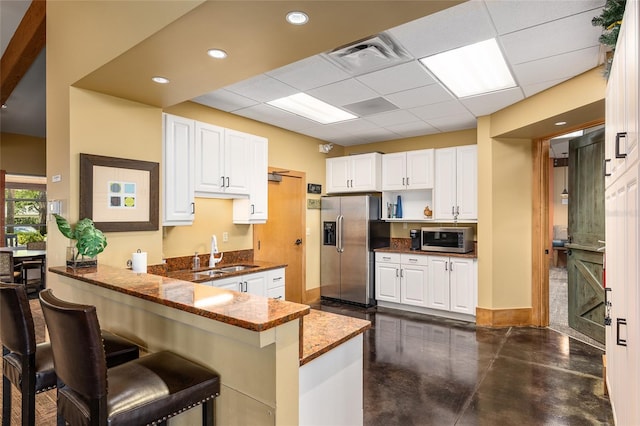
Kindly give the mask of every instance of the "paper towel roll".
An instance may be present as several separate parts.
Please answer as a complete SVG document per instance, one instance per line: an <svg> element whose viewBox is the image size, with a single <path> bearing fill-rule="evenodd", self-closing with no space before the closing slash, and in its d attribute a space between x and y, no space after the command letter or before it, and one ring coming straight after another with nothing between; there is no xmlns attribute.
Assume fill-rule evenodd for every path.
<svg viewBox="0 0 640 426"><path fill-rule="evenodd" d="M147 273L147 252L137 252L132 254L132 271L139 273Z"/></svg>

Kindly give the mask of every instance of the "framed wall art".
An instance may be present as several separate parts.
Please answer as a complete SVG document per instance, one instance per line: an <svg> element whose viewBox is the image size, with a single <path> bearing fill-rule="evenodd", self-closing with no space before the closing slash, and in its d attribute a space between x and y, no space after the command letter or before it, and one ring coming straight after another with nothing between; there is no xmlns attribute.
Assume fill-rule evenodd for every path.
<svg viewBox="0 0 640 426"><path fill-rule="evenodd" d="M148 231L159 229L159 163L95 155L80 153L80 218L91 218L98 229L104 232Z"/></svg>

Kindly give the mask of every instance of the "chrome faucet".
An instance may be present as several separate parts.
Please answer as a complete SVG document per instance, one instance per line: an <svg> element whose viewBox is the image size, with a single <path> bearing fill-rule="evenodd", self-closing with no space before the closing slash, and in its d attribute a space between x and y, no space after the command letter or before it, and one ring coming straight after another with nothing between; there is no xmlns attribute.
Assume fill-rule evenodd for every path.
<svg viewBox="0 0 640 426"><path fill-rule="evenodd" d="M217 239L215 234L213 235L212 236L211 243L211 247L209 263L209 267L214 267L221 261L223 257L223 253L219 253L217 245ZM221 255L219 257L215 257L216 253Z"/></svg>

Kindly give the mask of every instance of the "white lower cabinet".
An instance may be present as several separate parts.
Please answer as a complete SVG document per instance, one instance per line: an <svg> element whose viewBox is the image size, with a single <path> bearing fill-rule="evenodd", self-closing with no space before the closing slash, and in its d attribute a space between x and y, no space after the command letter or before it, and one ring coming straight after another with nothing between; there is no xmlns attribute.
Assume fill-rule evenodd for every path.
<svg viewBox="0 0 640 426"><path fill-rule="evenodd" d="M450 256L436 256L420 254L380 253L376 254L376 299L380 306L389 306L419 312L441 314L445 311L452 314L450 316L468 319L475 314L477 294L477 264L475 259Z"/></svg>
<svg viewBox="0 0 640 426"><path fill-rule="evenodd" d="M245 274L227 278L213 280L201 283L201 284L214 286L220 288L266 297L278 299L284 299L285 282L284 277L285 276L284 267L259 273Z"/></svg>
<svg viewBox="0 0 640 426"><path fill-rule="evenodd" d="M474 259L454 257L436 256L427 256L429 260L429 271L427 299L427 306L434 309L439 309L471 315L475 315L476 297L477 290L476 265Z"/></svg>

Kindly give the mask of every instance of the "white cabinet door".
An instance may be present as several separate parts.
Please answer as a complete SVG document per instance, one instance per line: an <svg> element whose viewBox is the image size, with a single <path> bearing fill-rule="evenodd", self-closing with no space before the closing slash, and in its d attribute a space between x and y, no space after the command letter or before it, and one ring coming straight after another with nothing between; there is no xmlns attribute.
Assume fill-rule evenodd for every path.
<svg viewBox="0 0 640 426"><path fill-rule="evenodd" d="M410 265L402 264L401 275L401 287L400 291L401 297L401 303L419 306L427 306L427 301L426 295L427 289L427 283L428 279L427 274L428 267L419 265Z"/></svg>
<svg viewBox="0 0 640 426"><path fill-rule="evenodd" d="M244 275L239 278L242 283L242 291L255 295L262 296L266 296L267 280L266 273L259 273L255 274L250 274Z"/></svg>
<svg viewBox="0 0 640 426"><path fill-rule="evenodd" d="M406 153L404 152L385 154L382 157L382 190L387 191L402 190L406 188L406 179L407 175L406 164Z"/></svg>
<svg viewBox="0 0 640 426"><path fill-rule="evenodd" d="M223 167L225 129L221 127L205 123L197 122L195 124L196 131L195 144L195 188L196 194L201 195L213 194L223 192L223 182L221 178L224 174Z"/></svg>
<svg viewBox="0 0 640 426"><path fill-rule="evenodd" d="M427 307L435 309L448 310L450 309L449 261L449 257L429 256L428 263L427 294Z"/></svg>
<svg viewBox="0 0 640 426"><path fill-rule="evenodd" d="M163 225L167 226L184 225L192 225L195 211L194 184L194 121L173 115L164 114L163 127L163 207Z"/></svg>
<svg viewBox="0 0 640 426"><path fill-rule="evenodd" d="M434 150L430 149L411 151L387 154L382 155L382 191L393 191L409 189L429 189L433 188L434 180Z"/></svg>
<svg viewBox="0 0 640 426"><path fill-rule="evenodd" d="M251 175L249 167L250 149L252 141L252 135L230 129L226 129L225 135L224 172L223 176L225 181L224 192L228 194L249 194L249 180Z"/></svg>
<svg viewBox="0 0 640 426"><path fill-rule="evenodd" d="M382 159L382 155L378 153L372 153L332 158L326 160L326 171L327 193L363 192L374 191L380 191L382 186L381 171Z"/></svg>
<svg viewBox="0 0 640 426"><path fill-rule="evenodd" d="M400 303L400 263L380 263L376 262L376 300Z"/></svg>
<svg viewBox="0 0 640 426"><path fill-rule="evenodd" d="M232 278L228 278L224 279L213 280L206 283L208 285L212 285L219 288L229 290L236 291L240 291L240 282L236 276Z"/></svg>
<svg viewBox="0 0 640 426"><path fill-rule="evenodd" d="M406 186L407 189L429 189L434 187L434 149L425 149L427 150L406 151L406 171L407 175Z"/></svg>
<svg viewBox="0 0 640 426"><path fill-rule="evenodd" d="M349 189L350 173L351 164L348 157L338 157L334 158L326 159L326 177L327 193L333 193L348 192Z"/></svg>
<svg viewBox="0 0 640 426"><path fill-rule="evenodd" d="M265 223L268 217L268 183L267 179L268 165L268 139L261 137L253 136L249 143L247 162L249 166L248 171L250 189L249 196L245 198L235 198L233 202L233 222L237 224L242 224Z"/></svg>
<svg viewBox="0 0 640 426"><path fill-rule="evenodd" d="M457 147L456 154L456 211L458 214L458 220L476 220L478 216L477 209L477 182L478 178L477 167L477 145L470 145L468 146Z"/></svg>
<svg viewBox="0 0 640 426"><path fill-rule="evenodd" d="M456 198L456 148L435 149L435 173L434 216L436 220L451 220L455 212Z"/></svg>
<svg viewBox="0 0 640 426"><path fill-rule="evenodd" d="M449 265L450 279L449 283L450 289L450 311L457 312L471 315L475 315L476 301L476 275L476 262L472 259L451 257L449 260Z"/></svg>
<svg viewBox="0 0 640 426"><path fill-rule="evenodd" d="M350 191L354 192L373 191L381 191L381 167L382 155L377 153L350 156L349 158L352 162L352 174Z"/></svg>
<svg viewBox="0 0 640 426"><path fill-rule="evenodd" d="M477 220L477 145L469 145L435 150L435 220Z"/></svg>

